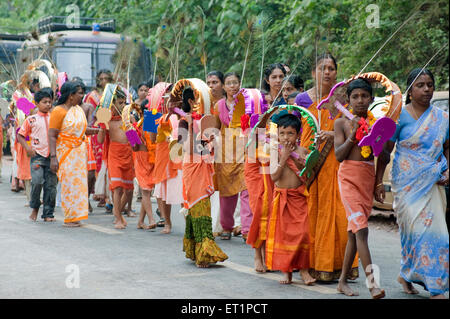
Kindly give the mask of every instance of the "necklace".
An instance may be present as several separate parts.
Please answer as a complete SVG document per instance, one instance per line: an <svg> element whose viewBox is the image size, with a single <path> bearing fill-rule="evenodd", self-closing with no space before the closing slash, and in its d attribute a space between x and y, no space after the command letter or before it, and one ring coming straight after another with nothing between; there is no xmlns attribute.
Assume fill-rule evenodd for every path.
<svg viewBox="0 0 450 319"><path fill-rule="evenodd" d="M418 120L419 118L419 117L415 111L413 106L411 105L413 104L408 105L410 106L410 108L413 112L415 116L415 120Z"/></svg>

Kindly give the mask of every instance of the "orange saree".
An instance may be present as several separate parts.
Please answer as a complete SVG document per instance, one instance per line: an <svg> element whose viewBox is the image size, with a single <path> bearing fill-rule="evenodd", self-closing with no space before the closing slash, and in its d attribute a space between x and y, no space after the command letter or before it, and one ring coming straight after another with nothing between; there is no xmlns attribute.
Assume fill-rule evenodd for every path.
<svg viewBox="0 0 450 319"><path fill-rule="evenodd" d="M338 179L337 175L339 167L339 163L336 159L334 151L334 147L332 147L315 179L310 186L309 190L308 205L308 210L310 229L310 261L311 275L318 280L323 281L331 281L339 278L342 268L347 240L347 222L346 213L341 200L338 184ZM304 117L302 120L302 126L301 147L308 148L312 142L311 139L314 138L314 133ZM328 111L324 110L320 112L321 130L330 131L334 130L334 119L330 119ZM317 103L313 102L307 109L319 120L319 112L317 109ZM354 278L358 276L358 257L356 257L352 266L351 277ZM319 147L321 151L326 142Z"/></svg>

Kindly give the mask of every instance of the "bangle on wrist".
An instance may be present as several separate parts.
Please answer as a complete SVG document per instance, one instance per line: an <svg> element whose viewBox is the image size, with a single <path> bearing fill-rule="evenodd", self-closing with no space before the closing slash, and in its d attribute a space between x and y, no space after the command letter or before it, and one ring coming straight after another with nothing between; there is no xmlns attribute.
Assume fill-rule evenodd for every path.
<svg viewBox="0 0 450 319"><path fill-rule="evenodd" d="M375 188L379 188L378 187L383 185L383 183L379 183L378 186L377 184Z"/></svg>

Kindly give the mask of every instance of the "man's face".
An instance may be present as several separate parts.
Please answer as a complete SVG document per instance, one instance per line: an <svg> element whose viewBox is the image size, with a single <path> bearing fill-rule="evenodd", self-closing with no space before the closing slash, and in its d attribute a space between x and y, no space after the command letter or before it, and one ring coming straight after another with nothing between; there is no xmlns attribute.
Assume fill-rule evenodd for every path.
<svg viewBox="0 0 450 319"><path fill-rule="evenodd" d="M106 84L111 82L110 76L109 75L105 73L101 73L98 80L99 80L99 83L100 87L105 88Z"/></svg>

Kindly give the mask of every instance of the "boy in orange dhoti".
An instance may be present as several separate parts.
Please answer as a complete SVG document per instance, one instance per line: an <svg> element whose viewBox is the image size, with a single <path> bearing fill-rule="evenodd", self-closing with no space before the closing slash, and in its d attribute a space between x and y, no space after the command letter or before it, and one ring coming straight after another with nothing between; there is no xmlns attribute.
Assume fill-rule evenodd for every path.
<svg viewBox="0 0 450 319"><path fill-rule="evenodd" d="M301 161L290 157L291 151L299 154L302 161L306 158L307 150L297 145L297 141L300 135L301 122L299 118L292 114L286 114L279 117L277 121L278 129L278 140L283 146L276 169L272 170L271 177L275 184L273 199L273 206L269 220L268 233L266 243L266 265L269 270L281 270L286 277L279 282L283 284L292 284L292 271L299 268L301 277L306 285L311 285L316 280L309 275L309 232L308 209L306 198L307 194L303 179L299 175L300 170L303 165Z"/></svg>
<svg viewBox="0 0 450 319"><path fill-rule="evenodd" d="M131 197L134 187L133 182L135 175L134 170L132 149L128 142L125 132L122 128L122 122L121 113L126 103L126 95L118 88L113 99L113 104L111 108L112 116L109 126L108 132L103 125L102 131L98 135L98 143L104 143L106 133L109 137L109 144L107 165L108 169L110 184L110 190L112 191L113 203L113 209L115 228L120 229L124 229L128 224L121 214L126 203L126 197L122 197L124 192Z"/></svg>
<svg viewBox="0 0 450 319"><path fill-rule="evenodd" d="M349 84L347 91L349 102L355 116L352 120L340 118L335 121L335 131L334 146L337 160L341 162L338 173L338 177L341 199L344 205L348 221L348 238L341 275L337 289L340 292L348 296L355 296L359 294L353 291L347 284L347 276L350 271L356 252L358 252L366 274L369 280L368 287L374 299L384 298L385 294L384 290L380 289L374 281L372 271L372 263L368 243L368 220L372 207L375 178L375 169L373 159L370 149L367 153L358 146L357 132L360 131L358 122L363 118L370 127L374 119L372 114L368 113L368 109L373 100L371 84L362 79L356 79Z"/></svg>
<svg viewBox="0 0 450 319"><path fill-rule="evenodd" d="M145 143L137 145L133 148L134 154L134 158L135 174L142 192L141 210L140 211L139 220L137 226L138 229L153 229L157 226L152 212L151 193L154 187L154 180L153 175L155 155L155 145L151 142L149 133L141 130L141 139ZM144 221L147 214L149 225L145 225Z"/></svg>

